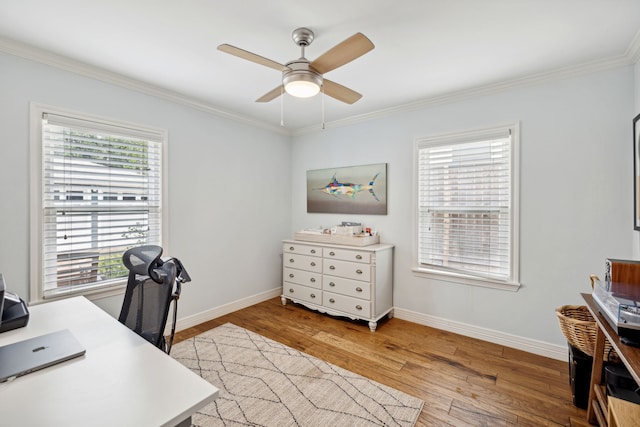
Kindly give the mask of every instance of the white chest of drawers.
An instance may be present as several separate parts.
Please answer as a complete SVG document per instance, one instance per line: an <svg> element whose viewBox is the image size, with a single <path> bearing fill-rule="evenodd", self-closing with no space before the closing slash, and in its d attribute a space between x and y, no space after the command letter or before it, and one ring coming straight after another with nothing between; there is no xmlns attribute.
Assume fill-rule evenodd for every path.
<svg viewBox="0 0 640 427"><path fill-rule="evenodd" d="M281 298L283 306L289 300L330 315L343 316L353 319L368 321L371 331L375 331L379 320L387 315L393 316L393 245L385 244L378 244L363 247L285 240L283 244L283 292Z"/></svg>

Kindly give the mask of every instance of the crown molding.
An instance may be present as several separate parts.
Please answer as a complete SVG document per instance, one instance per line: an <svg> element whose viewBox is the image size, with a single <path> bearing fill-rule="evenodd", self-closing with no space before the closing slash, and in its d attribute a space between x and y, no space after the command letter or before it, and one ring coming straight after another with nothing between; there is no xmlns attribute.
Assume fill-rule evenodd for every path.
<svg viewBox="0 0 640 427"><path fill-rule="evenodd" d="M216 107L197 99L93 66L16 41L0 37L0 51L85 76L202 111L220 117L281 134L292 136L321 132L322 130L350 125L463 100L510 90L602 71L637 63L640 58L640 29L631 41L623 55L579 64L479 86L469 88L422 99L408 103L325 123L323 129L318 129L317 125L292 129L276 126Z"/></svg>
<svg viewBox="0 0 640 427"><path fill-rule="evenodd" d="M378 110L376 111L325 123L325 128L334 128L382 118L403 113L415 111L453 102L489 95L505 91L579 76L629 65L634 63L633 58L640 56L640 31L625 54L616 57L597 60L538 73L508 80L501 81L422 99L413 102ZM317 127L306 127L293 130L291 135L296 136L317 132Z"/></svg>
<svg viewBox="0 0 640 427"><path fill-rule="evenodd" d="M640 60L640 30L638 30L628 47L626 53L625 51L625 56L629 58L630 63L635 64Z"/></svg>
<svg viewBox="0 0 640 427"><path fill-rule="evenodd" d="M282 134L291 135L287 129L249 118L245 116L224 110L194 98L154 85L116 73L112 72L57 54L6 38L0 37L0 52L3 52L64 70L138 92L143 94L152 96L205 112L215 116L232 120L255 127Z"/></svg>

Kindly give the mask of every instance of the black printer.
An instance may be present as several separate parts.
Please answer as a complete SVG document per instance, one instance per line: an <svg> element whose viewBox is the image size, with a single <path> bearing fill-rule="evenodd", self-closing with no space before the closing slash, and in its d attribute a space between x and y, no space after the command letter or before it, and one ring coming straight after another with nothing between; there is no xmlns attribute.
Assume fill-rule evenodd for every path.
<svg viewBox="0 0 640 427"><path fill-rule="evenodd" d="M2 274L0 274L0 333L26 326L29 320L29 312L25 301L15 294L7 291L5 282Z"/></svg>

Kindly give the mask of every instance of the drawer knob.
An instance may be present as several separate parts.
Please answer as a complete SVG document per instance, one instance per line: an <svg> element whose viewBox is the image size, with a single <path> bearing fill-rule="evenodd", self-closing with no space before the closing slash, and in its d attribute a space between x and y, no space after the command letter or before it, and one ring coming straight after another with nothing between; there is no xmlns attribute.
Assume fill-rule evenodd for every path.
<svg viewBox="0 0 640 427"><path fill-rule="evenodd" d="M294 263L294 259L290 259L289 261L290 263Z"/></svg>
<svg viewBox="0 0 640 427"><path fill-rule="evenodd" d="M329 268L332 270L335 270L335 266L331 265Z"/></svg>
<svg viewBox="0 0 640 427"><path fill-rule="evenodd" d="M290 278L294 278L295 277L294 274L290 273L289 276Z"/></svg>
<svg viewBox="0 0 640 427"><path fill-rule="evenodd" d="M313 267L317 266L316 265L316 263L315 262L311 262L310 266L311 265Z"/></svg>
<svg viewBox="0 0 640 427"><path fill-rule="evenodd" d="M362 256L358 254L357 256L356 254L356 259L361 260L362 258Z"/></svg>
<svg viewBox="0 0 640 427"><path fill-rule="evenodd" d="M288 249L290 249L290 251L294 251L295 248L292 246Z"/></svg>
<svg viewBox="0 0 640 427"><path fill-rule="evenodd" d="M311 249L310 253L315 254L316 252L316 250L315 249Z"/></svg>
<svg viewBox="0 0 640 427"><path fill-rule="evenodd" d="M335 252L332 251L330 252L329 253L330 256L335 256Z"/></svg>
<svg viewBox="0 0 640 427"><path fill-rule="evenodd" d="M362 292L363 291L361 287L357 287L356 290L358 292Z"/></svg>
<svg viewBox="0 0 640 427"><path fill-rule="evenodd" d="M316 280L315 278L311 278L310 280L313 284L314 282L315 284Z"/></svg>
<svg viewBox="0 0 640 427"><path fill-rule="evenodd" d="M355 308L358 310L362 310L362 306L358 305L357 304Z"/></svg>
<svg viewBox="0 0 640 427"><path fill-rule="evenodd" d="M357 272L355 273L359 274L363 274L363 271L359 269L355 271Z"/></svg>
<svg viewBox="0 0 640 427"><path fill-rule="evenodd" d="M290 288L289 291L290 293L294 293L294 289L292 288Z"/></svg>
<svg viewBox="0 0 640 427"><path fill-rule="evenodd" d="M335 303L335 299L331 298L329 300L330 303Z"/></svg>
<svg viewBox="0 0 640 427"><path fill-rule="evenodd" d="M310 294L310 296L312 299L316 297L316 295L314 294Z"/></svg>
<svg viewBox="0 0 640 427"><path fill-rule="evenodd" d="M335 287L335 283L334 282L330 282L329 285L329 286L334 287Z"/></svg>

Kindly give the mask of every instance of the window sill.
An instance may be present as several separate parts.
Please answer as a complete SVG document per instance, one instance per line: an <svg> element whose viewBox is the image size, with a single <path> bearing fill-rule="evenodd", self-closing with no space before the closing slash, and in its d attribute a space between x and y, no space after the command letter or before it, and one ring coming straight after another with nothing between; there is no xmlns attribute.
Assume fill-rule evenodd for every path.
<svg viewBox="0 0 640 427"><path fill-rule="evenodd" d="M419 267L415 267L411 269L415 276L466 285L475 286L507 291L516 292L521 286L521 284L517 282L510 282L488 279L480 278L454 273L446 272Z"/></svg>
<svg viewBox="0 0 640 427"><path fill-rule="evenodd" d="M100 287L69 290L45 296L40 296L38 299L29 301L29 305L34 305L79 296L83 296L92 301L114 296L123 295L126 289L126 279L115 281L109 285Z"/></svg>

